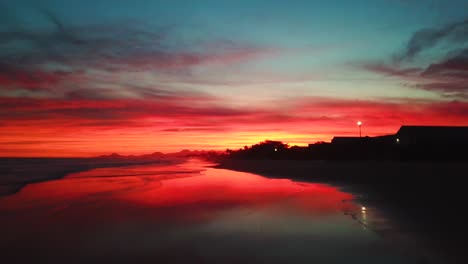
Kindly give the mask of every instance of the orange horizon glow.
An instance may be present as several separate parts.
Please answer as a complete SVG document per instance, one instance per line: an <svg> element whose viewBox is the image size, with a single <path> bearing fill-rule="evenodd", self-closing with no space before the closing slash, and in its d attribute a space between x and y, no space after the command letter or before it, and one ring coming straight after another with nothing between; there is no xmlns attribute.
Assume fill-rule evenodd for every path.
<svg viewBox="0 0 468 264"><path fill-rule="evenodd" d="M0 111L12 113L2 120L0 143L0 156L7 157L86 157L114 153L125 155L136 155L157 152L175 152L186 149L193 150L217 150L236 149L252 145L267 139L282 141L291 145L305 145L322 141L328 142L335 136L358 136L355 119L367 124L362 127L362 136L373 136L393 134L403 125L468 125L464 113L468 108L468 103L456 102L411 101L392 103L369 101L357 102L345 99L323 98L298 99L292 102L288 100L288 107L283 109L257 108L238 110L213 104L205 106L179 104L180 100L162 103L149 100L110 100L102 101L90 100L10 99L2 98L0 106Z"/></svg>

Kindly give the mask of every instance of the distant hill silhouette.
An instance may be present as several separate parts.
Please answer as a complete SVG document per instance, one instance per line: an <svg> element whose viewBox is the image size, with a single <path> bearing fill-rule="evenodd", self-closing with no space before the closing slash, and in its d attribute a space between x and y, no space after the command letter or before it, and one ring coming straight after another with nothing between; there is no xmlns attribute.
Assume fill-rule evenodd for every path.
<svg viewBox="0 0 468 264"><path fill-rule="evenodd" d="M131 161L135 160L142 161L148 161L159 160L163 158L165 158L165 154L160 152L155 152L151 154L139 155L127 155L129 156L122 155L115 153L113 153L109 155L104 155L95 157L96 160L111 161Z"/></svg>
<svg viewBox="0 0 468 264"><path fill-rule="evenodd" d="M171 153L153 152L155 153L140 155L121 155L117 153L113 153L108 155L103 155L92 158L100 161L115 162L149 162L168 159L181 158L199 157L203 158L207 158L219 155L221 153L214 151L186 150L182 150L182 151Z"/></svg>

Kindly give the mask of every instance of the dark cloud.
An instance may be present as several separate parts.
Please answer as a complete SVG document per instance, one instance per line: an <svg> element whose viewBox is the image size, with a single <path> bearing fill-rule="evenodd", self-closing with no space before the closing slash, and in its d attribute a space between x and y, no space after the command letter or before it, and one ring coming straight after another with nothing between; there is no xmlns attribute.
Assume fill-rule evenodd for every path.
<svg viewBox="0 0 468 264"><path fill-rule="evenodd" d="M192 94L185 95L181 94L177 96L167 97L156 100L123 99L117 100L97 100L75 99L71 100L57 99L2 98L0 98L0 117L4 120L31 120L55 118L58 120L96 120L108 121L111 120L127 120L147 118L152 118L179 119L188 120L200 118L230 118L248 116L253 113L248 111L238 110L218 106L213 103L211 98L193 97Z"/></svg>
<svg viewBox="0 0 468 264"><path fill-rule="evenodd" d="M384 63L370 63L362 65L362 68L366 69L366 70L382 74L383 75L389 76L406 77L413 76L421 72L421 69L419 68L414 67L410 68L401 68L397 66L393 65L393 66L382 64Z"/></svg>
<svg viewBox="0 0 468 264"><path fill-rule="evenodd" d="M163 129L159 131L161 132L183 132L181 133L188 132L212 132L227 131L226 127L205 127L201 126L203 127L191 127L177 128L173 128Z"/></svg>
<svg viewBox="0 0 468 264"><path fill-rule="evenodd" d="M71 140L45 140L37 141L39 140L34 141L28 140L23 140L21 141L11 141L3 142L0 144L7 145L22 145L41 144L60 143L78 143L81 141Z"/></svg>
<svg viewBox="0 0 468 264"><path fill-rule="evenodd" d="M64 91L62 98L69 100L109 100L124 99L130 97L154 101L161 100L178 100L182 101L186 99L191 100L198 98L207 102L214 98L202 92L194 91L176 90L174 89L170 90L166 88L156 87L144 87L136 85L129 85L123 84L119 89L111 88L86 88L72 89L68 91Z"/></svg>
<svg viewBox="0 0 468 264"><path fill-rule="evenodd" d="M365 100L351 100L328 98L299 98L280 103L286 107L282 109L253 108L235 109L226 107L216 103L211 97L206 99L179 94L186 99L182 100L175 97L169 97L157 100L134 100L130 99L112 100L80 100L12 98L0 98L0 118L7 123L24 122L35 123L40 122L53 127L90 127L102 129L107 129L127 127L153 127L160 132L196 132L225 131L245 127L260 129L265 126L270 129L273 127L295 129L302 128L304 124L320 123L331 123L349 126L349 120L355 120L364 117L369 122L384 126L391 120L398 122L403 116L407 119L411 118L415 122L423 121L428 124L433 119L440 122L444 117L458 120L467 115L468 106L467 102L443 102L408 100L401 100L393 102L384 102ZM152 120L149 124L146 120Z"/></svg>
<svg viewBox="0 0 468 264"><path fill-rule="evenodd" d="M468 48L449 58L438 63L434 63L428 66L425 71L420 74L425 77L464 81L468 82Z"/></svg>
<svg viewBox="0 0 468 264"><path fill-rule="evenodd" d="M416 84L412 86L418 88L419 88L430 91L434 91L440 93L443 97L452 98L468 99L468 83L464 82L428 82L430 83Z"/></svg>
<svg viewBox="0 0 468 264"><path fill-rule="evenodd" d="M0 53L0 57L3 63L16 66L21 65L27 65L31 67L40 66L45 63L52 63L75 68L84 68L91 67L106 70L119 70L122 64L133 64L144 58L153 59L161 65L163 61L168 64L178 62L183 63L191 58L185 58L179 62L168 52L163 50L159 42L161 35L157 32L144 32L137 30L133 30L121 24L106 26L94 26L72 27L66 31L62 29L49 32L26 32L18 31L0 32L1 45L9 47L12 51L18 41L29 44L29 49L11 53ZM131 68L128 70L139 70Z"/></svg>
<svg viewBox="0 0 468 264"><path fill-rule="evenodd" d="M47 31L29 31L20 27L13 27L5 31L0 31L0 58L0 94L14 94L10 91L16 91L15 96L37 96L70 99L112 99L124 97L153 98L172 96L170 89L147 85L147 87L136 87L132 84L125 83L117 76L122 73L147 72L153 74L162 74L170 79L195 81L191 76L192 67L204 64L231 65L275 52L277 50L240 44L230 41L217 41L212 45L196 51L190 45L184 46L176 42L170 27L164 27L154 30L148 29L144 24L126 21L100 25L88 25L84 26L68 25L59 17L45 7L40 6L35 8L48 19L53 27ZM18 49L17 43L22 43L23 48Z"/></svg>
<svg viewBox="0 0 468 264"><path fill-rule="evenodd" d="M440 27L423 29L419 31L415 32L408 42L406 47L402 54L398 56L400 60L410 60L422 52L444 42L448 42L449 45L456 45L465 44L468 40L468 19L463 21L450 24Z"/></svg>
<svg viewBox="0 0 468 264"><path fill-rule="evenodd" d="M455 57L441 62L432 64L423 69L411 68L403 68L399 65L395 65L391 66L382 64L378 64L366 65L364 68L369 71L388 76L393 76L399 78L408 83L406 86L409 87L431 91L439 93L443 97L451 98L468 99L468 59L460 57Z"/></svg>
<svg viewBox="0 0 468 264"><path fill-rule="evenodd" d="M11 65L1 62L0 63L0 89L17 89L19 88L29 90L48 90L65 80L70 80L77 81L78 74L82 74L82 72L78 71L74 73L60 70L47 71L39 69L32 69L28 67Z"/></svg>
<svg viewBox="0 0 468 264"><path fill-rule="evenodd" d="M55 26L51 31L33 32L22 30L13 30L0 32L0 44L14 50L16 42L29 43L29 49L18 52L0 52L0 59L5 64L16 66L21 65L26 65L30 67L39 66L45 63L53 63L74 68L86 69L90 68L108 71L139 71L148 70L171 71L178 70L205 63L233 63L273 51L270 49L266 49L235 43L231 41L219 41L213 46L207 46L205 50L195 51L189 44L183 45L174 42L173 34L168 27L162 27L156 30L151 30L143 24L129 21L104 25L68 26L51 11L41 7L37 9Z"/></svg>
<svg viewBox="0 0 468 264"><path fill-rule="evenodd" d="M465 49L454 56L440 62L429 65L421 74L422 78L429 80L416 86L427 90L436 91L447 97L456 97L466 99L468 99L468 49Z"/></svg>
<svg viewBox="0 0 468 264"><path fill-rule="evenodd" d="M359 66L366 70L387 76L391 76L399 78L406 82L408 87L427 90L438 93L443 97L460 99L464 100L468 98L468 19L463 21L443 26L438 28L426 29L416 32L410 39L406 48L398 58L391 63L387 64L383 63L368 63ZM420 67L410 67L404 65L416 58L421 53L432 48L442 43L446 44L444 56L433 59L433 62Z"/></svg>

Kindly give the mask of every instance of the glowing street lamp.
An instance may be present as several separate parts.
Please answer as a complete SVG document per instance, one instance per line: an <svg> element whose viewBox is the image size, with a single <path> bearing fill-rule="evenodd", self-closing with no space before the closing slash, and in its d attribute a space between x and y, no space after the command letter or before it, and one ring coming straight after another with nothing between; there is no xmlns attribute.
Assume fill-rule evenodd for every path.
<svg viewBox="0 0 468 264"><path fill-rule="evenodd" d="M360 121L358 121L357 124L359 128L359 136L361 139L361 130L362 122Z"/></svg>

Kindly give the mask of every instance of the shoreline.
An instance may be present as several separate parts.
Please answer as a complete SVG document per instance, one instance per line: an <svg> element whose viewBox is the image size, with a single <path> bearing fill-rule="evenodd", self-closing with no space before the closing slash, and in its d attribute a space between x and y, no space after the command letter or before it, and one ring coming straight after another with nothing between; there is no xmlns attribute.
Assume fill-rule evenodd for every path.
<svg viewBox="0 0 468 264"><path fill-rule="evenodd" d="M383 213L384 217L397 224L401 232L414 235L421 240L426 251L435 252L443 258L457 263L468 258L468 254L465 249L467 228L466 224L468 220L460 211L466 207L464 193L466 188L463 184L464 172L468 171L468 162L404 162L382 161L317 161L295 160L220 160L215 168L225 169L253 173L272 178L282 178L298 181L312 182L332 185L357 196L357 201L361 202L368 207L374 207Z"/></svg>
<svg viewBox="0 0 468 264"><path fill-rule="evenodd" d="M60 179L64 177L68 174L86 171L99 168L121 167L150 164L158 164L165 165L183 162L177 159L165 159L146 161L133 161L105 160L93 158L0 158L0 198L11 195L13 195L29 184L37 183Z"/></svg>

